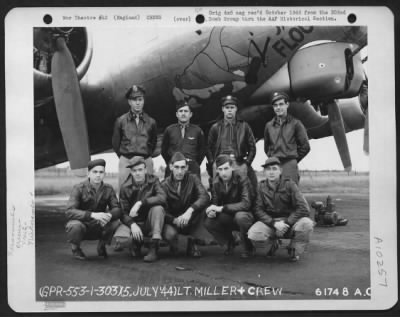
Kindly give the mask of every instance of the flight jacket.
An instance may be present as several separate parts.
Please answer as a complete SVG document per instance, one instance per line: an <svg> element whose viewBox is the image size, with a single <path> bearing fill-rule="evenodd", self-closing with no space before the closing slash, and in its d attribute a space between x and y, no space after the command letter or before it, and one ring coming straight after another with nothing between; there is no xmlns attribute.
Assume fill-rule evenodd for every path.
<svg viewBox="0 0 400 317"><path fill-rule="evenodd" d="M112 216L111 220L116 220L120 218L121 212L120 206L114 190L111 185L104 183L101 184L97 191L90 182L88 178L87 180L74 186L70 195L65 214L68 220L79 220L83 222L97 222L96 220L91 218L91 212L109 212Z"/></svg>
<svg viewBox="0 0 400 317"><path fill-rule="evenodd" d="M173 220L183 214L191 206L193 209L192 219L209 205L209 196L197 175L187 172L181 182L181 189L179 195L177 192L177 185L172 174L163 181L162 186L166 194L167 198L165 222L171 224Z"/></svg>
<svg viewBox="0 0 400 317"><path fill-rule="evenodd" d="M130 111L120 117L115 121L112 139L112 146L118 157L123 156L130 158L134 156L142 156L145 158L151 157L156 148L157 138L157 128L156 121L144 112L139 115L140 121L139 126L136 125L134 114Z"/></svg>
<svg viewBox="0 0 400 317"><path fill-rule="evenodd" d="M200 165L204 158L206 149L205 143L204 134L200 127L197 126L190 123L186 126L184 138L182 138L180 124L176 123L168 126L165 130L161 147L161 154L167 164L169 164L170 160L174 153L178 151L182 153L185 157L196 161Z"/></svg>
<svg viewBox="0 0 400 317"><path fill-rule="evenodd" d="M275 218L284 218L285 223L291 226L301 218L304 217L309 217L309 207L307 202L294 181L289 178L283 178L281 177L275 189L269 185L268 181L264 180L259 183L255 209L255 216L257 220L262 222L271 227L274 227Z"/></svg>
<svg viewBox="0 0 400 317"><path fill-rule="evenodd" d="M220 177L216 177L213 183L212 190L212 195L211 204L218 206L223 206L222 212L233 214L239 211L250 211L251 203L249 184L247 180L243 178L238 174L234 170L232 176L230 182L229 180L228 190Z"/></svg>
<svg viewBox="0 0 400 317"><path fill-rule="evenodd" d="M236 145L237 155L236 160L241 163L242 162L246 162L249 166L252 162L256 154L256 144L254 136L252 131L249 125L244 121L236 118L236 134L235 138L237 143ZM210 129L208 136L208 150L206 154L208 162L210 163L214 162L217 156L221 154L221 140L220 136L224 123L224 119L223 119L215 123L214 123Z"/></svg>
<svg viewBox="0 0 400 317"><path fill-rule="evenodd" d="M280 125L276 116L266 124L264 131L264 150L267 156L269 157L273 156L282 159L295 159L299 162L307 155L310 150L310 147L306 130L303 124L298 120L289 114L288 114L285 120Z"/></svg>
<svg viewBox="0 0 400 317"><path fill-rule="evenodd" d="M120 203L122 211L121 222L130 227L133 222L142 222L146 220L150 208L159 205L164 207L166 203L166 195L161 186L159 179L153 175L147 174L144 184L140 186L135 182L132 175L129 175L127 179L123 184L120 190ZM143 202L142 205L138 212L137 216L133 218L129 216L130 211L134 204L139 201Z"/></svg>

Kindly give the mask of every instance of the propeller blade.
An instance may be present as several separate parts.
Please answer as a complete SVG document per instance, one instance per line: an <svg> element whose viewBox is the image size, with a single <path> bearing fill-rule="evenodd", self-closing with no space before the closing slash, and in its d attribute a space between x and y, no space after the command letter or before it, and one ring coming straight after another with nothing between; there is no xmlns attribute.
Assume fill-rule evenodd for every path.
<svg viewBox="0 0 400 317"><path fill-rule="evenodd" d="M85 115L78 78L73 60L70 52L66 45L64 38L60 37L56 41L56 51L53 56L51 65L52 69L52 86L57 115L67 155L70 162L71 169L86 168L90 159L89 142Z"/></svg>
<svg viewBox="0 0 400 317"><path fill-rule="evenodd" d="M368 100L368 79L365 73L365 79L361 87L359 97L361 106L363 110L365 115L364 130L364 142L363 147L364 153L369 154L369 131Z"/></svg>
<svg viewBox="0 0 400 317"><path fill-rule="evenodd" d="M327 105L328 111L328 116L331 129L342 163L344 167L345 171L350 172L352 168L352 165L348 145L344 125L342 116L340 110L336 101L333 101Z"/></svg>
<svg viewBox="0 0 400 317"><path fill-rule="evenodd" d="M368 109L366 109L365 115L364 132L364 137L363 150L365 154L369 154L369 120Z"/></svg>

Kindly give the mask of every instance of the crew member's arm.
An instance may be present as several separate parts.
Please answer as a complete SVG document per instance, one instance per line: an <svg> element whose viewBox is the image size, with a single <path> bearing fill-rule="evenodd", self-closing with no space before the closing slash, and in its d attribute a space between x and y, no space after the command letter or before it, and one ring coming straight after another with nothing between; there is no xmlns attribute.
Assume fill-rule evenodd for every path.
<svg viewBox="0 0 400 317"><path fill-rule="evenodd" d="M135 217L131 217L129 214L131 209L130 204L128 198L129 198L126 190L123 186L120 192L120 203L122 211L121 220L121 222L130 228L133 239L137 241L142 241L143 239L143 234L140 228L135 221Z"/></svg>
<svg viewBox="0 0 400 317"><path fill-rule="evenodd" d="M269 226L273 228L274 226L274 220L268 213L271 209L271 208L266 201L264 201L263 187L266 186L262 183L261 182L258 186L258 190L255 207L254 212L255 217L257 221L260 221Z"/></svg>
<svg viewBox="0 0 400 317"><path fill-rule="evenodd" d="M170 131L169 127L167 127L164 133L161 146L161 154L166 164L169 164L171 158L169 154L170 142L170 136L169 131Z"/></svg>
<svg viewBox="0 0 400 317"><path fill-rule="evenodd" d="M285 185L287 186L291 196L291 200L293 204L295 207L295 211L291 213L286 222L291 226L301 218L304 217L309 217L309 207L307 202L303 195L300 191L298 187L295 182L291 181L290 181Z"/></svg>
<svg viewBox="0 0 400 317"><path fill-rule="evenodd" d="M65 213L68 220L73 220L88 221L92 218L91 217L92 212L90 211L80 209L81 195L80 185L78 184L73 187L69 200L67 204L66 213Z"/></svg>
<svg viewBox="0 0 400 317"><path fill-rule="evenodd" d="M208 164L212 165L214 161L215 148L218 135L217 131L218 129L215 123L210 129L209 132L208 137L208 141L207 143L208 145L206 153Z"/></svg>
<svg viewBox="0 0 400 317"><path fill-rule="evenodd" d="M151 155L153 154L156 149L157 143L157 125L155 120L153 118L152 122L151 127L149 134L149 140Z"/></svg>
<svg viewBox="0 0 400 317"><path fill-rule="evenodd" d="M197 139L198 142L197 147L197 157L196 159L198 164L201 165L202 161L203 161L205 156L206 156L206 142L204 134L201 128L199 128L199 131Z"/></svg>
<svg viewBox="0 0 400 317"><path fill-rule="evenodd" d="M295 127L295 135L297 146L297 155L298 153L297 161L299 162L308 154L310 150L310 146L306 130L303 124L299 121L297 121Z"/></svg>
<svg viewBox="0 0 400 317"><path fill-rule="evenodd" d="M248 143L248 151L246 161L246 162L250 166L253 161L255 157L256 153L256 143L254 135L250 126L246 123L245 122L246 134L247 135L246 139Z"/></svg>
<svg viewBox="0 0 400 317"><path fill-rule="evenodd" d="M271 144L270 138L269 137L268 124L266 124L264 131L264 150L265 154L269 157L270 156L270 152L269 148Z"/></svg>
<svg viewBox="0 0 400 317"><path fill-rule="evenodd" d="M112 138L112 145L114 152L118 155L116 156L120 157L120 149L121 135L121 131L120 120L118 119L116 119L114 126Z"/></svg>
<svg viewBox="0 0 400 317"><path fill-rule="evenodd" d="M116 196L115 192L113 188L110 188L110 191L108 203L109 212L111 215L111 221L117 220L118 219L121 217L121 210L120 205Z"/></svg>
<svg viewBox="0 0 400 317"><path fill-rule="evenodd" d="M166 204L167 199L166 198L166 194L161 185L159 180L157 178L154 185L154 191L150 197L145 198L140 202L142 202L142 206L149 207L149 208L158 205L165 206Z"/></svg>
<svg viewBox="0 0 400 317"><path fill-rule="evenodd" d="M173 224L173 222L175 218L175 216L174 216L169 212L170 208L169 204L168 203L168 198L165 205L165 209L164 222L167 224ZM166 184L165 178L164 180L161 184L161 186L164 192L167 193L168 191L167 182Z"/></svg>
<svg viewBox="0 0 400 317"><path fill-rule="evenodd" d="M239 211L249 211L251 205L249 184L247 180L248 179L244 179L240 178L241 196L241 198L239 202L235 203L226 204L222 206L221 212L225 212L230 214L234 214Z"/></svg>
<svg viewBox="0 0 400 317"><path fill-rule="evenodd" d="M176 224L179 226L183 227L189 224L190 219L196 214L200 212L201 210L205 209L209 202L209 197L199 178L195 175L189 175L189 178L192 178L195 184L193 188L196 192L196 196L197 198L195 202L180 216L176 219Z"/></svg>
<svg viewBox="0 0 400 317"><path fill-rule="evenodd" d="M121 219L120 217L121 222L130 228L133 223L135 223L135 221L133 217L129 216L129 215L131 208L128 195L126 190L123 186L120 191L120 197L121 215Z"/></svg>
<svg viewBox="0 0 400 317"><path fill-rule="evenodd" d="M190 207L193 209L193 214L196 214L202 210L206 208L209 203L209 196L206 190L197 176L198 175L189 175L194 181L195 182L194 189L196 192L196 196L197 198Z"/></svg>

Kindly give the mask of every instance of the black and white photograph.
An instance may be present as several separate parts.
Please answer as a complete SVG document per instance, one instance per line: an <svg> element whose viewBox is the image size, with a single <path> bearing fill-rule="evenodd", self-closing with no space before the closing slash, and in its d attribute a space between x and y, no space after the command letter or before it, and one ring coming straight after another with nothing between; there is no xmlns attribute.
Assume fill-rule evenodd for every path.
<svg viewBox="0 0 400 317"><path fill-rule="evenodd" d="M206 7L198 8L15 8L6 18L6 63L7 171L21 169L21 175L7 180L8 293L10 306L16 311L242 311L311 309L329 310L386 309L397 303L396 212L396 156L395 151L393 18L387 8L315 7ZM11 36L19 52L8 50ZM27 262L30 268L20 273ZM21 290L21 278L27 286ZM26 300L19 300L22 291Z"/></svg>

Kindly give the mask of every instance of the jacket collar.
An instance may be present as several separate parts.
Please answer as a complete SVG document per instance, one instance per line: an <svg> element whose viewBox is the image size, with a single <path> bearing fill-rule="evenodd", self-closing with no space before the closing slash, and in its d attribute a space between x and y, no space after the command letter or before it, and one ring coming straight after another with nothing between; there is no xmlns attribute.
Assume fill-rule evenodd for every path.
<svg viewBox="0 0 400 317"><path fill-rule="evenodd" d="M222 119L218 121L218 123L221 127L222 126L227 122L223 117ZM234 124L240 123L244 121L236 116L236 119L234 120Z"/></svg>
<svg viewBox="0 0 400 317"><path fill-rule="evenodd" d="M284 178L281 174L279 181L277 183L276 188L275 186L275 191L280 191L285 188L285 184L287 180L288 182L288 178ZM267 179L265 179L265 184L268 189L273 190L274 190L274 188L271 186L270 185Z"/></svg>
<svg viewBox="0 0 400 317"><path fill-rule="evenodd" d="M172 171L170 175L170 176L167 177L165 181L169 187L174 188L175 188L176 182L177 182L174 178ZM189 176L189 172L186 172L181 182L182 186L187 183Z"/></svg>
<svg viewBox="0 0 400 317"><path fill-rule="evenodd" d="M223 119L223 122L224 126L233 125L233 126L237 123L237 119L235 117L235 119L228 121L230 120Z"/></svg>
<svg viewBox="0 0 400 317"><path fill-rule="evenodd" d="M89 178L87 178L83 183L85 188L86 188L90 191L96 191L96 187L91 183L90 182ZM103 180L98 188L99 191L103 186L104 184Z"/></svg>
<svg viewBox="0 0 400 317"><path fill-rule="evenodd" d="M233 170L232 177L228 183L229 185L234 184L238 184L240 180L240 176L234 171ZM217 177L217 180L213 183L218 183L222 186L224 186L224 184L223 180L219 177Z"/></svg>
<svg viewBox="0 0 400 317"><path fill-rule="evenodd" d="M292 116L288 113L286 117L282 122L282 124L291 122L293 120L293 116ZM274 127L276 125L279 125L278 117L275 115L273 123Z"/></svg>
<svg viewBox="0 0 400 317"><path fill-rule="evenodd" d="M135 114L130 110L128 113L128 119L131 121L135 120L135 119L137 115ZM138 114L140 120L144 121L145 123L146 119L146 114L144 112L140 112L142 113Z"/></svg>
<svg viewBox="0 0 400 317"><path fill-rule="evenodd" d="M152 175L146 174L145 179L145 180L142 186L139 186L134 180L133 176L130 174L127 179L124 183L124 186L128 186L134 188L134 189L138 189L141 187L143 187L149 184L153 184L155 181L155 177Z"/></svg>

